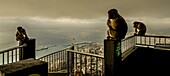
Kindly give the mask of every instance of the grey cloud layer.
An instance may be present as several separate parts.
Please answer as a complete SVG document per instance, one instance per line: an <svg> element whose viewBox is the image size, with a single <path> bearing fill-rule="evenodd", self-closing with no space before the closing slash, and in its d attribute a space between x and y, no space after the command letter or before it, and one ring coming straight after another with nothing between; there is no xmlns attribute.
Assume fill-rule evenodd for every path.
<svg viewBox="0 0 170 76"><path fill-rule="evenodd" d="M119 11L123 16L138 17L168 17L170 16L169 13L170 13L169 8L170 7L169 3L170 1L168 0L0 0L0 16L36 16L55 17L64 17L62 16L69 17L87 18L100 17L107 16L107 11L111 8L117 8Z"/></svg>

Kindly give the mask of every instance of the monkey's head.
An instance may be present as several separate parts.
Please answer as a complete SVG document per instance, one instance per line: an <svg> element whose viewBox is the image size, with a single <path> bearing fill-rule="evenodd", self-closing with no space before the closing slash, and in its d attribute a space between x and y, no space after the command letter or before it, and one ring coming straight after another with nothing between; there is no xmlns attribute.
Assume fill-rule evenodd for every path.
<svg viewBox="0 0 170 76"><path fill-rule="evenodd" d="M16 28L18 29L16 30L21 31L22 29L22 27L20 26Z"/></svg>
<svg viewBox="0 0 170 76"><path fill-rule="evenodd" d="M108 12L109 19L116 19L114 18L118 17L118 13L117 9L110 9Z"/></svg>
<svg viewBox="0 0 170 76"><path fill-rule="evenodd" d="M140 24L140 22L136 21L133 23L135 25L132 27L137 28L138 28L138 24Z"/></svg>

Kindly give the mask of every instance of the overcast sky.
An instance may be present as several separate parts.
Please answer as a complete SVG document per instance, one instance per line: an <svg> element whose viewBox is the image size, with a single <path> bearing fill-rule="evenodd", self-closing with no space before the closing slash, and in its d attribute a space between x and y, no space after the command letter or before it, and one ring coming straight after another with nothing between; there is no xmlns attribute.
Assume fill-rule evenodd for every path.
<svg viewBox="0 0 170 76"><path fill-rule="evenodd" d="M170 9L169 11L170 5L170 0L0 0L0 15L1 17L8 16L33 16L55 18L60 17L64 17L83 18L95 18L106 17L107 15L107 11L112 8L114 8L118 9L119 13L125 17L134 17L132 18L139 17L144 17L165 18L169 18L170 16Z"/></svg>
<svg viewBox="0 0 170 76"><path fill-rule="evenodd" d="M119 14L123 16L127 22L129 26L129 28L132 28L132 22L137 21L143 21L147 26L148 30L155 31L157 32L157 29L158 29L167 30L169 31L164 31L169 34L170 24L170 0L0 0L0 24L1 28L3 27L7 28L7 24L9 28L10 27L15 28L15 27L11 25L25 25L25 28L27 25L35 25L32 27L36 28L35 24L40 25L44 27L47 27L44 25L48 24L52 26L59 26L59 22L60 23L69 23L66 25L73 26L77 26L75 27L82 25L92 28L93 27L98 28L98 24L105 32L107 25L106 27L107 12L109 9L116 8L119 12ZM0 39L5 42L6 37L1 34L0 34L4 39ZM103 34L99 35L95 34L96 38L98 36L103 36ZM0 29L0 31L7 30L5 29ZM156 29L151 27L156 27L154 26L158 26ZM87 34L93 35L93 34L85 32ZM161 25L164 25L164 28L161 26L161 29L160 26ZM32 26L28 26L27 29L30 29L28 28ZM96 23L94 24L88 24L90 23ZM63 27L64 24L60 24ZM104 26L101 25L106 25Z"/></svg>

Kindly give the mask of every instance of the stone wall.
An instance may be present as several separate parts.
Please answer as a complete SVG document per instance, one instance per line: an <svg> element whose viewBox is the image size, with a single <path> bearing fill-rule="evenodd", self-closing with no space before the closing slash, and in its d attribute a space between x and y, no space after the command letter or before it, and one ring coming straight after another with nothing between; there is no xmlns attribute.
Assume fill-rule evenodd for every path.
<svg viewBox="0 0 170 76"><path fill-rule="evenodd" d="M4 65L0 65L0 76L48 76L48 63L43 61L37 60L33 58L29 58L31 59L27 59L12 63Z"/></svg>

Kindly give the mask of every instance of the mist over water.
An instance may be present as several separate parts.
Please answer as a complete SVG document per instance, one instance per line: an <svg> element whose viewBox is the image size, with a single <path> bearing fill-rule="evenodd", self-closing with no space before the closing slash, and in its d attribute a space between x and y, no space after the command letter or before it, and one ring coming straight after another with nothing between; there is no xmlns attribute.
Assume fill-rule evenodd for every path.
<svg viewBox="0 0 170 76"><path fill-rule="evenodd" d="M41 20L26 18L11 18L9 19L0 19L0 38L1 36L0 43L0 49L5 49L13 46L17 46L18 44L18 43L15 39L15 35L17 26L21 26L26 29L26 31L29 37L31 38L35 38L36 40L36 45L37 49L43 47L51 45L57 45L57 46L61 45L65 47L67 45L72 43L73 42L73 38L75 39L74 42L87 41L93 41L102 42L102 41L105 37L105 33L106 27L104 22L103 24L97 23L83 23L79 22L75 23L71 22L70 23L58 22L53 22L49 21Z"/></svg>
<svg viewBox="0 0 170 76"><path fill-rule="evenodd" d="M18 42L15 39L15 35L17 26L21 26L26 29L26 31L29 37L31 38L35 38L36 40L36 49L37 49L53 45L57 45L55 46L55 50L60 50L66 47L73 42L87 42L89 41L103 43L103 41L106 37L106 31L108 28L106 24L106 20L104 19L95 19L87 20L69 19L71 20L64 19L60 19L52 20L36 18L0 18L0 51L7 48L15 46L18 46ZM170 35L169 31L169 27L170 28L168 24L157 25L155 24L147 23L147 33L149 34L166 35ZM133 26L132 23L133 22L127 21L128 25L128 32L127 36L129 36L134 30L132 26ZM42 54L48 52L54 52L52 51L47 51L43 52L38 52Z"/></svg>

